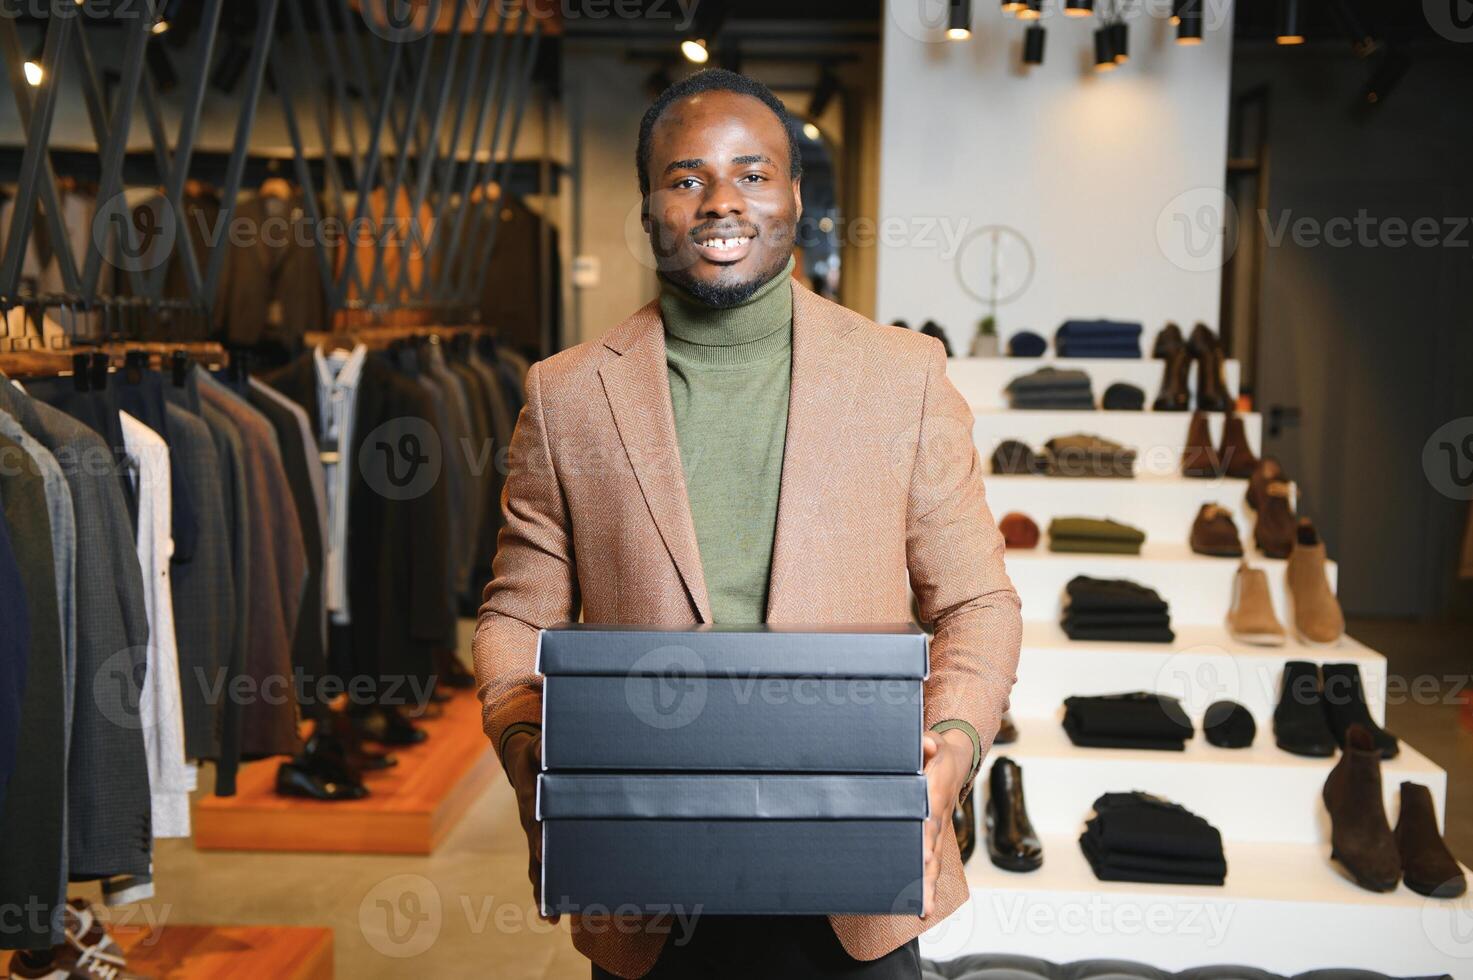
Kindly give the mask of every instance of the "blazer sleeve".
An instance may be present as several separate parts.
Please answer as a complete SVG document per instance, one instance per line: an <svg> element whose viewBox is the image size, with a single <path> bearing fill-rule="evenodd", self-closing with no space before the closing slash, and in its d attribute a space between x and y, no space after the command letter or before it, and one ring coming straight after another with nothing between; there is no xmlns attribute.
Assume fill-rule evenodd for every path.
<svg viewBox="0 0 1473 980"><path fill-rule="evenodd" d="M986 502L979 456L974 445L972 412L945 374L946 360L941 343L933 341L916 455L909 492L907 520L907 562L922 622L933 624L929 679L925 688L925 721L928 729L971 728L975 753L973 774L990 747L1016 678L1021 640L1020 600L1004 569L1004 541Z"/></svg>
<svg viewBox="0 0 1473 980"><path fill-rule="evenodd" d="M541 681L534 671L539 629L576 619L579 601L570 517L554 462L544 418L539 366L534 366L527 376L526 398L511 440L501 501L505 522L498 536L492 579L485 589L473 646L475 670L483 712L483 727L500 756L506 736L541 723Z"/></svg>

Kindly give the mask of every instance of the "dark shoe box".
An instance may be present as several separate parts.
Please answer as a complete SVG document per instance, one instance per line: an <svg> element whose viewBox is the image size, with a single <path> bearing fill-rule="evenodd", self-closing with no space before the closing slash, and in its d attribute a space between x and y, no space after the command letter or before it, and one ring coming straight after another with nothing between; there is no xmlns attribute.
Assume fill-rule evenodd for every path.
<svg viewBox="0 0 1473 980"><path fill-rule="evenodd" d="M575 625L541 632L537 669L543 676L543 770L770 771L848 773L917 773L921 770L922 691L927 672L926 635L912 626L841 627L711 627L668 629Z"/></svg>
<svg viewBox="0 0 1473 980"><path fill-rule="evenodd" d="M542 900L545 913L620 914L920 914L924 823L929 811L925 777L920 775L594 774L544 773L539 778L537 807L543 835Z"/></svg>

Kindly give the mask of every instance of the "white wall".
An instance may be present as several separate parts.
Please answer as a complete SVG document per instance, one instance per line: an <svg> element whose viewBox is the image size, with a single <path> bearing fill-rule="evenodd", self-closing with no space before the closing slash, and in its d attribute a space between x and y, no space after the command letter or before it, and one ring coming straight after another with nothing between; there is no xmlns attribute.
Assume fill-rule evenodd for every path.
<svg viewBox="0 0 1473 980"><path fill-rule="evenodd" d="M1132 4L1129 63L1104 74L1092 70L1094 18L1068 19L1052 10L1042 20L1048 32L1045 63L1028 71L1020 65L1023 24L1001 13L995 0L976 0L972 39L947 43L936 24L945 20L943 0L888 0L884 28L880 227L894 237L880 245L877 319L937 320L964 350L986 309L959 284L956 258L978 259L980 249L950 249L941 231L968 232L999 223L1021 231L1035 254L1031 284L997 312L1001 335L1030 328L1048 337L1064 318L1101 316L1142 321L1147 343L1165 321L1218 323L1221 246L1199 232L1194 253L1176 216L1195 221L1200 207L1221 200L1225 169L1232 15L1227 3L1207 3L1205 44L1188 48L1174 43L1175 29Z"/></svg>

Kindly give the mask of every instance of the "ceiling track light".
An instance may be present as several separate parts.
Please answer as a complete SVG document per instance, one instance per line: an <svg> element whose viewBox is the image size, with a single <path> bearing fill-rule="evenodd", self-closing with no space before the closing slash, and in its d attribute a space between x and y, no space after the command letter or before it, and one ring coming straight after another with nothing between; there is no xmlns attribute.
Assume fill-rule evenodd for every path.
<svg viewBox="0 0 1473 980"><path fill-rule="evenodd" d="M1183 0L1178 16L1176 44L1187 46L1200 45L1203 40L1203 22L1201 0Z"/></svg>
<svg viewBox="0 0 1473 980"><path fill-rule="evenodd" d="M1001 11L1005 14L1016 14L1025 8L1025 3L1021 0L1001 0Z"/></svg>
<svg viewBox="0 0 1473 980"><path fill-rule="evenodd" d="M699 4L687 35L680 43L680 49L686 60L694 64L705 65L710 59L712 50L716 45L727 14L727 4L721 0L708 0Z"/></svg>
<svg viewBox="0 0 1473 980"><path fill-rule="evenodd" d="M1276 43L1285 46L1304 44L1305 38L1300 29L1298 0L1278 0L1278 23L1276 33Z"/></svg>
<svg viewBox="0 0 1473 980"><path fill-rule="evenodd" d="M695 64L705 64L709 59L710 55L706 40L701 38L688 38L681 42L681 52L688 61Z"/></svg>
<svg viewBox="0 0 1473 980"><path fill-rule="evenodd" d="M1027 65L1042 65L1044 57L1046 36L1046 29L1041 24L1032 24L1024 30L1023 63Z"/></svg>
<svg viewBox="0 0 1473 980"><path fill-rule="evenodd" d="M807 114L807 119L816 120L822 116L832 101L835 95L839 94L840 84L838 78L829 67L825 66L822 70L810 101Z"/></svg>
<svg viewBox="0 0 1473 980"><path fill-rule="evenodd" d="M971 38L971 23L972 17L971 0L949 0L948 24L946 36L949 40L965 40Z"/></svg>
<svg viewBox="0 0 1473 980"><path fill-rule="evenodd" d="M1117 67L1111 34L1108 26L1102 26L1094 31L1095 62L1094 67L1097 72L1111 71Z"/></svg>
<svg viewBox="0 0 1473 980"><path fill-rule="evenodd" d="M1117 20L1106 27L1110 34L1113 58L1116 64L1124 64L1129 58L1128 27L1124 21Z"/></svg>
<svg viewBox="0 0 1473 980"><path fill-rule="evenodd" d="M27 83L32 87L39 87L45 79L45 71L43 66L44 48L44 38L38 42L23 65L23 73Z"/></svg>
<svg viewBox="0 0 1473 980"><path fill-rule="evenodd" d="M1063 11L1066 16L1073 17L1087 17L1092 15L1094 11L1094 0L1065 0Z"/></svg>
<svg viewBox="0 0 1473 980"><path fill-rule="evenodd" d="M1022 20L1037 20L1041 18L1042 14L1043 0L1025 0L1024 7L1017 12L1017 17Z"/></svg>
<svg viewBox="0 0 1473 980"><path fill-rule="evenodd" d="M1177 26L1180 22L1180 12L1185 0L1172 0L1170 17L1169 21L1172 26Z"/></svg>

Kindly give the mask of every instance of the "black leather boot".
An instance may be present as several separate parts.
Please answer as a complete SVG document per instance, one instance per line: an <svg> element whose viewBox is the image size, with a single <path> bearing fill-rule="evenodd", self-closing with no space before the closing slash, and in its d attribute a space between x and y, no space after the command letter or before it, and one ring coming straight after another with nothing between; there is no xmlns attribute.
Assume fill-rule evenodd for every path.
<svg viewBox="0 0 1473 980"><path fill-rule="evenodd" d="M1192 355L1185 346L1179 346L1167 351L1164 355L1164 366L1161 387L1153 405L1154 411L1186 411L1189 406L1189 386L1188 379Z"/></svg>
<svg viewBox="0 0 1473 980"><path fill-rule="evenodd" d="M1402 874L1402 866L1396 838L1388 823L1383 803L1379 752L1370 733L1357 724L1348 730L1344 752L1324 784L1322 798L1332 821L1332 844L1331 859L1340 863L1360 886L1372 891L1385 892L1395 888Z"/></svg>
<svg viewBox="0 0 1473 980"><path fill-rule="evenodd" d="M976 821L974 801L975 795L975 785L959 805L954 808L952 814L953 826L959 847L962 863L965 865L975 851L976 839Z"/></svg>
<svg viewBox="0 0 1473 980"><path fill-rule="evenodd" d="M1008 757L998 757L989 774L989 795L986 811L986 831L989 856L994 865L1007 871L1026 872L1038 869L1043 861L1042 845L1032 826L1026 810L1021 767Z"/></svg>
<svg viewBox="0 0 1473 980"><path fill-rule="evenodd" d="M1363 727L1373 740L1383 759L1395 758L1399 753L1399 743L1396 737L1387 732L1372 719L1366 702L1358 665L1352 663L1324 664L1321 669L1323 680L1323 698L1329 726L1339 744L1343 747L1349 730L1354 724Z"/></svg>
<svg viewBox="0 0 1473 980"><path fill-rule="evenodd" d="M1324 706L1318 669L1315 664L1304 661L1289 661L1284 667L1280 698L1272 719L1276 743L1280 749L1298 755L1310 757L1329 757L1335 753L1338 743L1329 725Z"/></svg>
<svg viewBox="0 0 1473 980"><path fill-rule="evenodd" d="M1156 336L1153 347L1152 357L1158 359L1165 358L1171 351L1185 346L1185 342L1179 326L1173 322L1168 322Z"/></svg>
<svg viewBox="0 0 1473 980"><path fill-rule="evenodd" d="M1395 835L1407 886L1421 895L1438 898L1459 898L1466 892L1466 879L1461 867L1451 853L1439 831L1432 797L1426 786L1406 781L1400 785L1401 806Z"/></svg>
<svg viewBox="0 0 1473 980"><path fill-rule="evenodd" d="M1194 328L1187 345L1195 357L1198 365L1196 407L1198 411L1225 412L1231 410L1232 404L1224 378L1224 364L1226 357L1218 335L1199 322Z"/></svg>
<svg viewBox="0 0 1473 980"><path fill-rule="evenodd" d="M428 736L426 732L412 724L396 706L372 706L353 716L353 725L360 739L388 746L408 746L423 742Z"/></svg>

